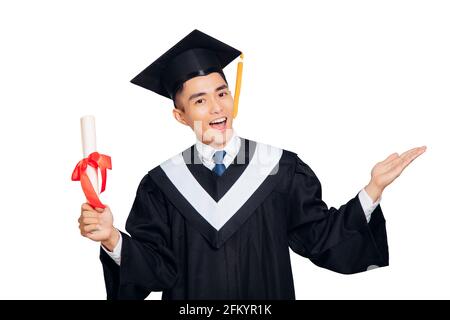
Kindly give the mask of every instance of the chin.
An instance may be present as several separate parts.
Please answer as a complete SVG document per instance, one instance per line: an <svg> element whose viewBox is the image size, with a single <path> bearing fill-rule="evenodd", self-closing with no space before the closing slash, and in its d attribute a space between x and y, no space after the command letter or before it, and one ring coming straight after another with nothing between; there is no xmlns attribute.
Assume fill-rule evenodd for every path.
<svg viewBox="0 0 450 320"><path fill-rule="evenodd" d="M221 145L226 143L227 142L227 138L229 139L232 135L232 128L226 128L225 130L221 131L213 129L210 129L204 132L203 139L202 139L205 144L210 144L212 143L217 145Z"/></svg>

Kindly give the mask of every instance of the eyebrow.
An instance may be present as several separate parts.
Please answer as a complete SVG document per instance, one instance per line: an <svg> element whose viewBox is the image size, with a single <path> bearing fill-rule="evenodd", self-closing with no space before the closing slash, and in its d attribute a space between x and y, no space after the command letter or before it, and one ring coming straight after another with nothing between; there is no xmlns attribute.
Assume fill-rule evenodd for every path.
<svg viewBox="0 0 450 320"><path fill-rule="evenodd" d="M200 92L198 93L193 94L189 97L188 101L189 101L198 97L202 96L206 94L205 92ZM224 84L220 86L215 89L215 92L219 91L223 89L228 88L228 85L226 84Z"/></svg>

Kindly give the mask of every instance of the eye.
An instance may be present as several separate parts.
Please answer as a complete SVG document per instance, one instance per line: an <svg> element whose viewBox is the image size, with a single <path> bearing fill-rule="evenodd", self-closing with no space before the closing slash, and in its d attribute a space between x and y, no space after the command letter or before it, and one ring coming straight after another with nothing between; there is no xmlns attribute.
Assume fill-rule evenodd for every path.
<svg viewBox="0 0 450 320"><path fill-rule="evenodd" d="M206 99L199 99L195 101L195 104L200 104Z"/></svg>
<svg viewBox="0 0 450 320"><path fill-rule="evenodd" d="M229 94L225 91L218 94L220 95L218 96L222 97L227 95Z"/></svg>

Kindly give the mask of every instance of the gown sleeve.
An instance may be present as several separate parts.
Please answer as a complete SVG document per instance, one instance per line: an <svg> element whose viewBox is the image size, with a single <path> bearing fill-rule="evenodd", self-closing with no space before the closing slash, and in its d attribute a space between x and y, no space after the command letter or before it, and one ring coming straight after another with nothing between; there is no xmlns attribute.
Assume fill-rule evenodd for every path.
<svg viewBox="0 0 450 320"><path fill-rule="evenodd" d="M102 263L107 294L107 299L145 299L153 291L160 291L170 288L175 284L177 277L177 262L170 248L170 229L168 225L165 198L150 177L146 175L142 180L138 188L132 208L126 223L126 229L130 236L122 232L122 241L121 262L119 267L104 250L100 249L100 259Z"/></svg>
<svg viewBox="0 0 450 320"><path fill-rule="evenodd" d="M309 259L316 265L339 273L350 274L361 272L374 268L388 265L388 247L385 220L379 204L373 212L369 223L367 223L362 206L357 195L338 209L333 207L329 208L322 199L321 184L311 168L297 157L291 186L289 190L289 205L288 232L289 246L295 252Z"/></svg>

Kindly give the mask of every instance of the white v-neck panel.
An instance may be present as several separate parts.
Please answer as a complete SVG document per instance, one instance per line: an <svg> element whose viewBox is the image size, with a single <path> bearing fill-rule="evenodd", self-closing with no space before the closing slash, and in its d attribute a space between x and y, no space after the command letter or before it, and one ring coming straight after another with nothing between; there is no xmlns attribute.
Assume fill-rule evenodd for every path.
<svg viewBox="0 0 450 320"><path fill-rule="evenodd" d="M167 176L177 189L201 216L212 226L219 231L231 218L249 199L278 164L282 154L282 149L260 143L257 143L253 157L247 167L238 179L222 198L217 202L207 193L194 177L185 164L182 154L177 155L161 164L160 166ZM274 170L274 175L278 170Z"/></svg>

